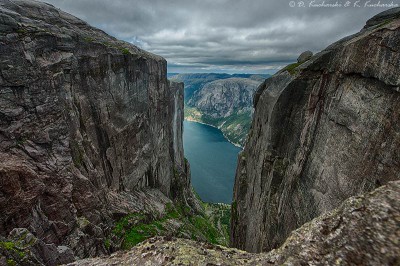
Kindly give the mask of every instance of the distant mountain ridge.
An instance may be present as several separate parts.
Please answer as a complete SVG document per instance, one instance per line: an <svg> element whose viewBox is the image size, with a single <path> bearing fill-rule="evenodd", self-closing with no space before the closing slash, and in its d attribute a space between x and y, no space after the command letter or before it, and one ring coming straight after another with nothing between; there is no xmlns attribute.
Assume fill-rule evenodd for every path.
<svg viewBox="0 0 400 266"><path fill-rule="evenodd" d="M238 146L243 146L250 127L253 110L252 104L253 100L253 96L258 86L271 75L265 74L232 74L210 73L196 73L192 74L178 74L169 78L175 81L184 82L185 86L185 119L205 123L216 127L220 129L228 140Z"/></svg>
<svg viewBox="0 0 400 266"><path fill-rule="evenodd" d="M168 77L171 81L183 82L185 86L185 94L184 98L186 103L188 99L190 99L195 92L200 89L206 84L213 81L222 79L235 78L244 78L261 81L260 83L272 75L267 74L238 74L216 73L184 73L180 74L170 73L169 72Z"/></svg>

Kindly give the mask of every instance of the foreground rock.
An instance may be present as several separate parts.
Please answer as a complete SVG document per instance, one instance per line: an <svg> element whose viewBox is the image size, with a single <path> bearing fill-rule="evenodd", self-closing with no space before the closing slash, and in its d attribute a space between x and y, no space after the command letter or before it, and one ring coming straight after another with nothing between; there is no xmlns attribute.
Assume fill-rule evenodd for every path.
<svg viewBox="0 0 400 266"><path fill-rule="evenodd" d="M266 251L279 247L293 230L314 218L340 205L343 201L351 196L372 190L392 180L400 179L400 80L400 9L397 8L374 17L361 32L336 43L302 63L296 63L288 66L261 85L254 98L255 112L246 147L239 157L232 208L232 242L235 247L254 252Z"/></svg>
<svg viewBox="0 0 400 266"><path fill-rule="evenodd" d="M400 261L400 181L395 181L364 196L354 197L347 200L337 209L313 220L292 233L282 247L265 254L256 254L228 248L181 239L155 238L146 241L128 252L119 252L108 257L89 259L75 262L69 265L169 265L280 265L284 264L293 265L397 265Z"/></svg>
<svg viewBox="0 0 400 266"><path fill-rule="evenodd" d="M18 0L0 0L0 229L0 236L7 237L14 228L28 228L30 233L45 244L54 245L53 251L62 255L69 254L69 261L79 258L110 253L112 246L107 239L115 221L130 213L139 212L160 217L165 211L165 206L174 200L194 210L199 206L190 186L189 167L183 158L182 135L183 105L183 84L169 84L166 77L166 61L162 58L139 49L125 42L120 41L70 15L42 2ZM60 263L60 260L45 261L47 249L38 249L38 259L49 265ZM73 252L63 252L71 248Z"/></svg>

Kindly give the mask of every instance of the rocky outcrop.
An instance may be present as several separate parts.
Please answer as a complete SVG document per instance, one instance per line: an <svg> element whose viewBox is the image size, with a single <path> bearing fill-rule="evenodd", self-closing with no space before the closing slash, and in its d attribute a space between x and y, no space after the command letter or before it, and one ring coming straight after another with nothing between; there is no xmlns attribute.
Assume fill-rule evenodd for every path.
<svg viewBox="0 0 400 266"><path fill-rule="evenodd" d="M69 264L74 266L105 265L397 265L400 261L400 248L399 244L400 228L399 224L400 218L400 181L395 181L363 196L353 197L347 200L337 209L313 220L292 233L283 246L268 253L262 254L247 253L243 251L181 239L172 238L153 238L137 246L128 252L118 252L109 257L88 259Z"/></svg>
<svg viewBox="0 0 400 266"><path fill-rule="evenodd" d="M234 247L254 252L267 251L280 246L294 229L322 214L337 207L343 201L351 196L372 190L392 180L400 179L400 129L399 125L400 109L400 56L398 48L400 43L400 9L397 8L374 17L361 32L335 43L305 62L290 65L263 83L259 88L254 98L255 112L246 147L239 157L232 208L231 240ZM337 220L338 226L344 221Z"/></svg>
<svg viewBox="0 0 400 266"><path fill-rule="evenodd" d="M306 51L302 53L301 53L297 60L298 63L302 63L308 61L313 55L314 54L310 51Z"/></svg>
<svg viewBox="0 0 400 266"><path fill-rule="evenodd" d="M219 128L230 141L236 144L243 146L245 140L250 127L253 110L252 101L254 93L261 82L250 78L229 78L227 79L222 79L210 82L204 85L201 89L197 90L187 102L186 114L186 119L202 122Z"/></svg>
<svg viewBox="0 0 400 266"><path fill-rule="evenodd" d="M19 0L0 0L0 228L0 234L5 237L15 228L26 228L36 238L45 243L72 249L76 257L85 257L109 253L103 241L111 229L114 221L129 213L138 211L163 213L166 204L176 199L192 204L196 208L197 201L190 188L189 167L183 158L182 137L183 99L183 84L168 83L166 76L166 61L162 58L139 49L132 45L118 40L70 15L42 2Z"/></svg>

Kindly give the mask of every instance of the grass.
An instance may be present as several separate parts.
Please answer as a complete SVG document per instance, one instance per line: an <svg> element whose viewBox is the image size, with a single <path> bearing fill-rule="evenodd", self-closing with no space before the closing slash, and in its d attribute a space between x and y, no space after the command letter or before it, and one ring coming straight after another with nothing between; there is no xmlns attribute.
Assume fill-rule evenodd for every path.
<svg viewBox="0 0 400 266"><path fill-rule="evenodd" d="M158 219L153 219L152 217L139 213L131 214L123 218L118 222L116 223L115 227L112 232L116 236L123 239L122 246L123 249L129 249L148 238L158 235L167 233L164 224L167 220L172 219L179 219L184 216L183 212L186 210L180 206L175 207L173 204L169 203L166 206L166 214L162 218Z"/></svg>
<svg viewBox="0 0 400 266"><path fill-rule="evenodd" d="M111 240L108 238L107 237L104 241L104 244L107 249L109 249L111 246Z"/></svg>
<svg viewBox="0 0 400 266"><path fill-rule="evenodd" d="M70 143L70 147L72 154L72 158L74 165L78 168L79 168L83 165L84 155L84 151L80 144L77 142L72 140Z"/></svg>
<svg viewBox="0 0 400 266"><path fill-rule="evenodd" d="M23 250L23 247L18 246L16 243L9 241L0 241L0 248L4 249L11 252L16 253L20 258L24 258L26 254L25 253Z"/></svg>
<svg viewBox="0 0 400 266"><path fill-rule="evenodd" d="M211 223L209 220L202 216L198 215L190 217L189 218L189 219L192 225L198 230L206 237L207 241L213 244L219 244L219 243L218 239L220 235L219 233Z"/></svg>
<svg viewBox="0 0 400 266"><path fill-rule="evenodd" d="M382 27L392 22L394 20L392 19L388 19L378 25L378 28Z"/></svg>
<svg viewBox="0 0 400 266"><path fill-rule="evenodd" d="M170 235L172 234L178 237L184 237L191 236L192 239L199 240L205 240L214 244L227 244L225 235L220 232L207 215L203 214L199 214L193 215L190 208L181 204L176 204L168 203L165 207L165 214L161 217L155 218L150 215L136 213L128 215L119 220L112 231L112 235L118 239L122 240L121 249L129 249L143 241L154 236L161 235ZM175 221L174 224L180 224L179 228L171 228L171 221ZM107 239L104 244L108 248L112 245Z"/></svg>
<svg viewBox="0 0 400 266"><path fill-rule="evenodd" d="M27 32L27 30L22 28L20 28L15 31L19 34L26 34Z"/></svg>
<svg viewBox="0 0 400 266"><path fill-rule="evenodd" d="M125 55L129 55L132 53L128 50L130 49L124 48L120 48L120 51L123 52L121 53Z"/></svg>
<svg viewBox="0 0 400 266"><path fill-rule="evenodd" d="M7 259L7 265L10 266L16 266L17 265L15 261L12 259Z"/></svg>
<svg viewBox="0 0 400 266"><path fill-rule="evenodd" d="M88 37L84 37L84 41L87 42L93 42L96 40L94 38L87 36Z"/></svg>
<svg viewBox="0 0 400 266"><path fill-rule="evenodd" d="M295 63L291 64L285 67L286 68L282 69L287 71L292 75L296 74L298 71L299 70L295 69L303 63Z"/></svg>
<svg viewBox="0 0 400 266"><path fill-rule="evenodd" d="M14 242L6 241L8 242L0 242L0 247L1 247L7 250L15 250L16 247Z"/></svg>

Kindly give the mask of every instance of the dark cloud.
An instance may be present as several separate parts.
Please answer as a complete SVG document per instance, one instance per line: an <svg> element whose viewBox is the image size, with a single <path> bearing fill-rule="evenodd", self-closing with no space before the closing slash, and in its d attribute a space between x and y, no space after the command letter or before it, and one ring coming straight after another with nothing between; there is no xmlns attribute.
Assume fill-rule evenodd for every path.
<svg viewBox="0 0 400 266"><path fill-rule="evenodd" d="M350 3L350 7L329 8L317 7L308 7L313 0L303 0L305 7L290 7L290 0L132 0L48 0L46 1L102 29L108 33L149 51L163 56L168 60L169 72L273 72L290 62L294 61L301 52L306 50L319 51L338 39L358 31L364 26L366 20L387 8L362 7L368 0L358 1L359 8L352 7L357 0L342 1L330 0L326 1L318 0L313 4L341 4ZM393 0L380 0L380 2L390 4ZM302 0L294 0L296 6ZM369 3L375 3L379 0L373 0ZM393 4L400 4L397 0Z"/></svg>

